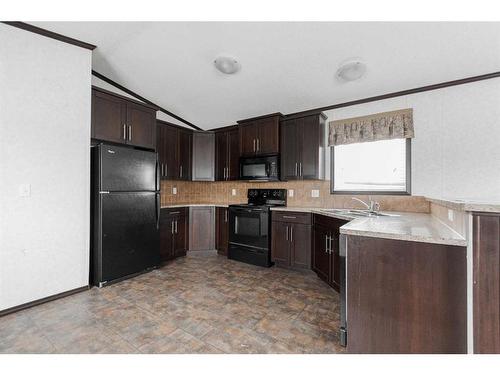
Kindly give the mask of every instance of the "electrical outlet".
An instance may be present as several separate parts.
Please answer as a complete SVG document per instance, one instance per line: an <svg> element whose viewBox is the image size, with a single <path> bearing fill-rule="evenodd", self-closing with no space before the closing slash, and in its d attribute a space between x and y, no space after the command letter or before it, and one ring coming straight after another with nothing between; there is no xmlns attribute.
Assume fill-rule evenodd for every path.
<svg viewBox="0 0 500 375"><path fill-rule="evenodd" d="M318 189L315 189L311 190L311 197L316 198L318 198L320 195L320 193Z"/></svg>
<svg viewBox="0 0 500 375"><path fill-rule="evenodd" d="M19 186L19 190L18 192L20 197L29 197L31 194L31 188L30 184L22 184L20 185Z"/></svg>
<svg viewBox="0 0 500 375"><path fill-rule="evenodd" d="M231 194L233 195L231 196L236 196L236 189L232 189Z"/></svg>
<svg viewBox="0 0 500 375"><path fill-rule="evenodd" d="M293 197L294 195L294 190L293 189L289 189L288 191L288 195L289 197Z"/></svg>
<svg viewBox="0 0 500 375"><path fill-rule="evenodd" d="M454 214L453 210L449 209L448 210L448 220L452 222L453 222L454 218Z"/></svg>
<svg viewBox="0 0 500 375"><path fill-rule="evenodd" d="M177 194L177 189L178 188L174 187L172 189L172 194L175 195Z"/></svg>

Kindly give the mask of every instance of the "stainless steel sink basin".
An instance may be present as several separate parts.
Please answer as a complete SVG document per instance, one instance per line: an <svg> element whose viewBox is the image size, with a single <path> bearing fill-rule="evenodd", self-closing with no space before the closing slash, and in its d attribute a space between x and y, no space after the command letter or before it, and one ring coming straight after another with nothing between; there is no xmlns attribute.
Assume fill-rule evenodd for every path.
<svg viewBox="0 0 500 375"><path fill-rule="evenodd" d="M348 216L370 217L385 216L400 216L395 214L390 214L372 211L367 210L347 209L336 209L332 208L334 209L319 209L322 211L326 212L342 214Z"/></svg>

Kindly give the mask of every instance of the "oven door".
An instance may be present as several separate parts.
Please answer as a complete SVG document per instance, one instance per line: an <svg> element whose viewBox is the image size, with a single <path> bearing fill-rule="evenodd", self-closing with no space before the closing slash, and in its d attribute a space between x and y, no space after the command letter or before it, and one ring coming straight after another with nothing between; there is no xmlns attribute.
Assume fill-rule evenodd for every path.
<svg viewBox="0 0 500 375"><path fill-rule="evenodd" d="M257 208L229 207L229 223L230 227L229 234L229 242L239 245L249 246L254 248L267 249L269 248L269 212L267 208Z"/></svg>

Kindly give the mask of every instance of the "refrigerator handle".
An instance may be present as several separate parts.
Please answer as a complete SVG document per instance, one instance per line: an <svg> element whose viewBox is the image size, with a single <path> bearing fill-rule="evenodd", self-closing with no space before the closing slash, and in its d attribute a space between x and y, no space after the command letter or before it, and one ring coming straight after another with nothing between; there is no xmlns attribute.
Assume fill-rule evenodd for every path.
<svg viewBox="0 0 500 375"><path fill-rule="evenodd" d="M160 193L156 193L155 195L156 199L156 226L158 230L159 228L160 220L161 204Z"/></svg>

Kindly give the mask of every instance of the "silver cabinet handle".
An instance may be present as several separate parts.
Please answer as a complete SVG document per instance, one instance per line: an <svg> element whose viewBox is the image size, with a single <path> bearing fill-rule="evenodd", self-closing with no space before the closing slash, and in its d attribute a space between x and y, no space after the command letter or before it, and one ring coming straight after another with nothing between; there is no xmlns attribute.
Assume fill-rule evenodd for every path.
<svg viewBox="0 0 500 375"><path fill-rule="evenodd" d="M291 216L283 215L282 217L285 219L296 219L296 216Z"/></svg>
<svg viewBox="0 0 500 375"><path fill-rule="evenodd" d="M131 141L132 139L132 127L130 124L128 127L128 140Z"/></svg>
<svg viewBox="0 0 500 375"><path fill-rule="evenodd" d="M168 177L168 164L165 164L164 167L164 173L165 177Z"/></svg>
<svg viewBox="0 0 500 375"><path fill-rule="evenodd" d="M296 161L295 166L295 176L298 176L298 164Z"/></svg>
<svg viewBox="0 0 500 375"><path fill-rule="evenodd" d="M289 228L290 227L286 226L286 241L290 240L289 239Z"/></svg>
<svg viewBox="0 0 500 375"><path fill-rule="evenodd" d="M164 177L165 176L164 169L164 165L165 164L161 163L161 176Z"/></svg>
<svg viewBox="0 0 500 375"><path fill-rule="evenodd" d="M171 233L174 234L174 221L172 221L171 224Z"/></svg>
<svg viewBox="0 0 500 375"><path fill-rule="evenodd" d="M256 149L256 139L253 139L253 150L255 153Z"/></svg>
<svg viewBox="0 0 500 375"><path fill-rule="evenodd" d="M257 151L261 150L260 149L260 140L261 139L257 138Z"/></svg>
<svg viewBox="0 0 500 375"><path fill-rule="evenodd" d="M329 236L325 235L325 253L328 253L328 237Z"/></svg>
<svg viewBox="0 0 500 375"><path fill-rule="evenodd" d="M180 214L180 211L174 211L169 213L171 215L177 214Z"/></svg>
<svg viewBox="0 0 500 375"><path fill-rule="evenodd" d="M126 124L123 124L123 139L126 140L127 140L127 132L126 128L127 130Z"/></svg>
<svg viewBox="0 0 500 375"><path fill-rule="evenodd" d="M302 176L302 164L300 161L299 166L299 176Z"/></svg>
<svg viewBox="0 0 500 375"><path fill-rule="evenodd" d="M182 165L180 165L180 176L181 178L183 173L182 172Z"/></svg>
<svg viewBox="0 0 500 375"><path fill-rule="evenodd" d="M175 220L175 232L177 235L178 231L178 222L179 221Z"/></svg>
<svg viewBox="0 0 500 375"><path fill-rule="evenodd" d="M293 242L293 226L290 226L290 242Z"/></svg>
<svg viewBox="0 0 500 375"><path fill-rule="evenodd" d="M228 221L228 211L229 210L225 209L225 219L224 219L227 224Z"/></svg>

